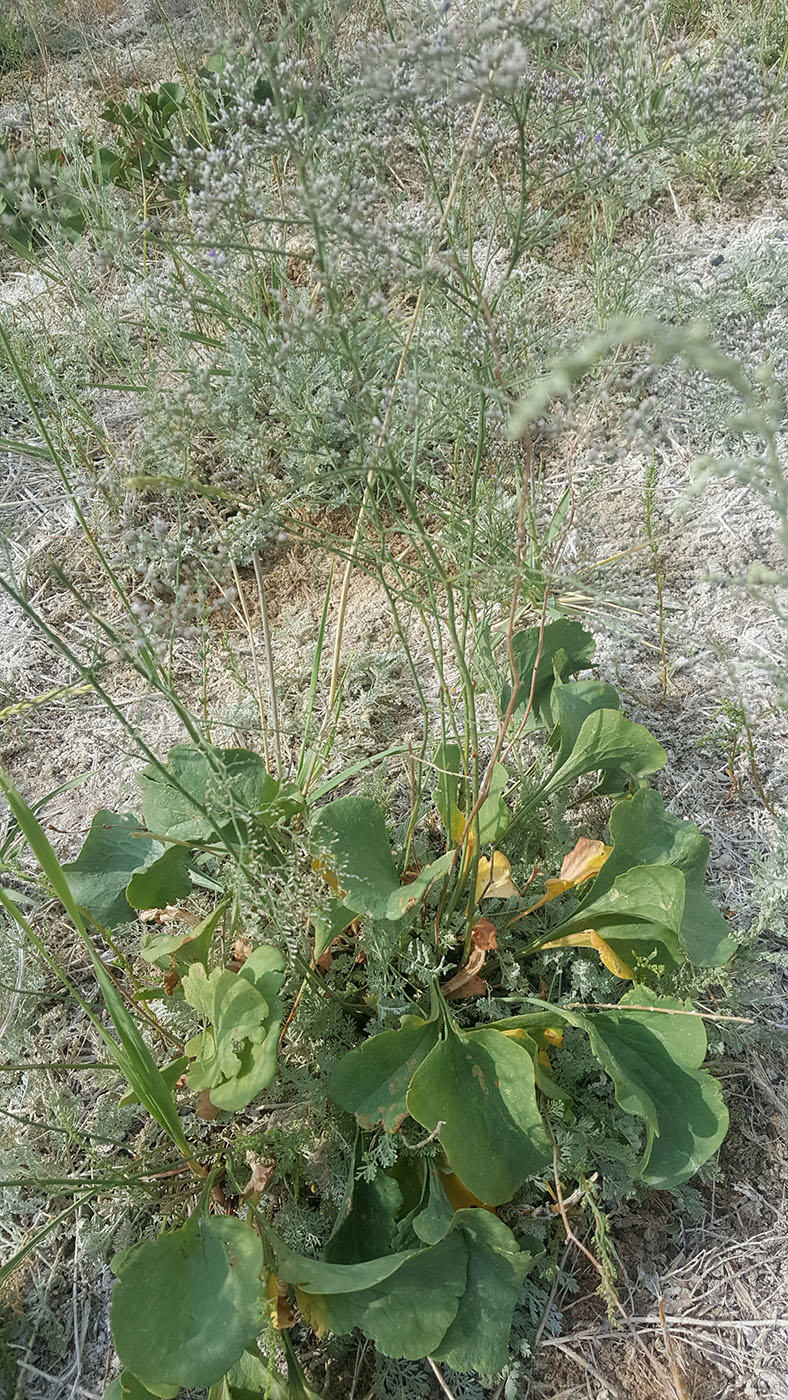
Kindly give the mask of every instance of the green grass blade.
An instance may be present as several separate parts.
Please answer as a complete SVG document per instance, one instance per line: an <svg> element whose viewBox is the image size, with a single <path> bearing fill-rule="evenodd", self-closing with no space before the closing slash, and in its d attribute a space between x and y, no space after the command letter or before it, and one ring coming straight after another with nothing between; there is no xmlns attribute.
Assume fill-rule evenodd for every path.
<svg viewBox="0 0 788 1400"><path fill-rule="evenodd" d="M313 660L303 731L303 740L296 773L296 783L300 785L312 774L305 774L308 750L308 745L315 699L319 677L319 669L323 651L334 570L332 563L325 592L323 606Z"/></svg>
<svg viewBox="0 0 788 1400"><path fill-rule="evenodd" d="M80 1002L91 1018L119 1069L143 1105L187 1158L192 1155L185 1137L173 1098L135 1022L92 944L79 909L72 895L67 879L41 826L5 771L0 767L0 787L46 879L71 919L90 957L105 1005L114 1025L120 1044L110 1035L80 998ZM63 981L73 990L42 943L6 892L0 890L0 901L11 915L22 927Z"/></svg>

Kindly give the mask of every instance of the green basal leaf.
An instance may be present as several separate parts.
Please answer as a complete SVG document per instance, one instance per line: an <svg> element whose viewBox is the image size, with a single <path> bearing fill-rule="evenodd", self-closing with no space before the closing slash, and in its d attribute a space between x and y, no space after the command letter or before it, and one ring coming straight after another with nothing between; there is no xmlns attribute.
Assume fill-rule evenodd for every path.
<svg viewBox="0 0 788 1400"><path fill-rule="evenodd" d="M505 1224L490 1212L477 1209L457 1211L453 1227L463 1233L468 1253L466 1288L460 1300L458 1312L440 1344L432 1354L434 1359L446 1362L458 1373L474 1370L486 1375L494 1375L506 1365L509 1359L509 1341L514 1310L520 1295L523 1279L535 1261L535 1256L520 1250L513 1234Z"/></svg>
<svg viewBox="0 0 788 1400"><path fill-rule="evenodd" d="M289 1331L285 1330L282 1336L285 1351L287 1368L287 1376L285 1393L281 1396L281 1400L322 1400L322 1398L309 1384L303 1369L298 1359ZM270 1396L266 1395L265 1400L271 1400ZM272 1400L279 1400L275 1395Z"/></svg>
<svg viewBox="0 0 788 1400"><path fill-rule="evenodd" d="M556 679L561 681L590 665L595 649L594 638L575 621L559 619L546 625L543 630L541 655L539 651L540 627L533 627L516 634L512 641L519 683L513 720L515 724L528 701L536 661L539 656L531 713L525 727L525 733L540 728L552 729L557 719L552 696ZM501 713L505 714L511 698L511 683L505 683L501 695Z"/></svg>
<svg viewBox="0 0 788 1400"><path fill-rule="evenodd" d="M506 1022L491 1023L491 1028L508 1030L513 1039L529 1053L533 1063L536 1088L546 1097L571 1105L572 1097L568 1091L559 1085L540 1058L540 1052L547 1048L543 1041L541 1045L524 1026L511 1026ZM510 1018L516 1021L523 1020L527 1022L527 1018ZM552 1017L552 1024L556 1024L557 1017Z"/></svg>
<svg viewBox="0 0 788 1400"><path fill-rule="evenodd" d="M158 858L153 861L144 869L133 874L126 888L126 899L133 910L162 909L188 896L192 887L189 871L189 848L177 845L168 845Z"/></svg>
<svg viewBox="0 0 788 1400"><path fill-rule="evenodd" d="M700 884L687 874L684 916L681 932L682 942L689 958L694 964L715 967L722 966L730 960L738 946L736 940L729 935L728 926L722 914Z"/></svg>
<svg viewBox="0 0 788 1400"><path fill-rule="evenodd" d="M572 751L554 770L541 792L545 797L589 772L621 768L632 778L642 778L656 771L665 764L667 756L663 748L645 727L627 720L618 710L605 709L592 712L582 722Z"/></svg>
<svg viewBox="0 0 788 1400"><path fill-rule="evenodd" d="M265 829L270 829L290 821L304 811L306 805L304 795L297 783L292 781L276 780L269 776L263 790L263 795L256 815L259 822Z"/></svg>
<svg viewBox="0 0 788 1400"><path fill-rule="evenodd" d="M442 1123L438 1136L454 1173L473 1194L491 1206L509 1200L528 1177L551 1160L548 1140L536 1100L533 1063L527 1051L511 1039L486 1029L459 1034L451 1028L444 1039L438 1042L414 1074L406 1098L409 1113L431 1133Z"/></svg>
<svg viewBox="0 0 788 1400"><path fill-rule="evenodd" d="M145 1241L128 1251L115 1265L118 1276L112 1299L111 1322L115 1347L121 1362L145 1386L203 1387L219 1381L254 1342L263 1325L260 1278L263 1261L261 1240L253 1229L235 1216L195 1216L182 1228Z"/></svg>
<svg viewBox="0 0 788 1400"><path fill-rule="evenodd" d="M173 1400L179 1389L174 1387L159 1386L154 1390L147 1389L135 1376L125 1369L113 1384L118 1385L117 1400L150 1400L151 1396L155 1396L162 1400ZM104 1400L106 1400L109 1392L105 1392Z"/></svg>
<svg viewBox="0 0 788 1400"><path fill-rule="evenodd" d="M146 835L138 817L130 812L119 814L101 808L94 817L89 832L75 861L62 865L75 902L105 929L136 920L136 909L130 905L126 896L126 889L133 874L163 855L164 846Z"/></svg>
<svg viewBox="0 0 788 1400"><path fill-rule="evenodd" d="M208 1400L294 1400L285 1380L272 1368L272 1363L262 1358L258 1352L250 1350L244 1353L218 1385L212 1388Z"/></svg>
<svg viewBox="0 0 788 1400"><path fill-rule="evenodd" d="M77 998L105 1045L113 1061L150 1114L164 1129L185 1157L191 1155L173 1098L132 1016L98 955L88 934L69 882L40 824L4 770L0 766L0 784L15 818L53 891L61 901L81 940L94 970L104 1003L118 1036L117 1042L90 1007L69 982L34 930L4 890L0 887L0 901L57 975Z"/></svg>
<svg viewBox="0 0 788 1400"><path fill-rule="evenodd" d="M413 1214L411 1223L414 1236L424 1244L429 1245L437 1243L446 1236L454 1221L454 1212L443 1187L439 1170L434 1162L430 1162L427 1176L425 1198L420 1205L420 1209Z"/></svg>
<svg viewBox="0 0 788 1400"><path fill-rule="evenodd" d="M210 746L177 745L168 754L167 767L171 778L153 765L143 769L138 779L142 791L145 820L148 830L188 841L205 842L221 839L232 845L245 843L249 838L250 826L266 828L288 819L304 808L303 797L293 783L281 784L267 773L259 755L245 749L221 749Z"/></svg>
<svg viewBox="0 0 788 1400"><path fill-rule="evenodd" d="M219 759L217 751L213 751L215 768L202 750L190 745L178 745L171 749L166 763L170 778L158 768L151 766L144 768L138 776L146 824L150 830L188 841L204 842L216 837L222 823L219 813L226 814L229 797L228 789L231 781L227 771L230 764ZM261 784L254 795L258 796L262 786L262 762L258 759L253 764L254 777ZM210 803L216 813L215 824L205 813ZM239 777L238 771L234 766L232 776ZM245 800L242 810L246 810Z"/></svg>
<svg viewBox="0 0 788 1400"><path fill-rule="evenodd" d="M451 867L453 859L453 852L449 851L432 863L424 867L410 883L401 886L390 896L386 906L386 916L392 923L402 918L413 908L420 904L432 886L446 875Z"/></svg>
<svg viewBox="0 0 788 1400"><path fill-rule="evenodd" d="M447 832L451 833L457 818L461 815L459 806L461 777L463 766L461 749L456 742L443 740L436 751L434 761L438 776L438 784L433 795L435 803Z"/></svg>
<svg viewBox="0 0 788 1400"><path fill-rule="evenodd" d="M649 1185L662 1189L685 1182L714 1154L727 1133L729 1118L718 1083L701 1067L708 1046L701 1016L669 1013L690 1010L674 998L656 997L644 987L635 986L623 997L616 1012L602 1011L572 1019L586 1030L592 1050L614 1082L617 1101L625 1111L642 1118L646 1125L646 1146L640 1174ZM646 1006L657 1010L626 1010Z"/></svg>
<svg viewBox="0 0 788 1400"><path fill-rule="evenodd" d="M492 1374L505 1363L513 1313L525 1273L534 1259L520 1250L510 1230L491 1213L473 1208L452 1213L437 1179L430 1191L440 1196L445 1205L431 1213L428 1206L417 1217L425 1227L426 1247L359 1264L340 1266L305 1259L277 1247L276 1275L298 1286L303 1309L323 1327L341 1335L359 1327L384 1354L409 1359L433 1355L460 1369Z"/></svg>
<svg viewBox="0 0 788 1400"><path fill-rule="evenodd" d="M537 1033L549 1028L554 1028L567 1018L563 1008L557 1006L548 1009L538 1010L500 1019L489 1023L484 1029L494 1029L503 1031L523 1029L531 1037Z"/></svg>
<svg viewBox="0 0 788 1400"><path fill-rule="evenodd" d="M174 1400L179 1388L167 1387L158 1387L156 1391L149 1390L134 1376L128 1370L124 1370L110 1384L104 1392L103 1400L150 1400L154 1396L164 1400Z"/></svg>
<svg viewBox="0 0 788 1400"><path fill-rule="evenodd" d="M332 1294L324 1300L331 1330L342 1335L358 1327L373 1340L378 1350L387 1356L415 1360L431 1354L438 1347L458 1312L459 1301L467 1285L468 1252L461 1232L453 1231L438 1243L414 1254L383 1282L364 1291Z"/></svg>
<svg viewBox="0 0 788 1400"><path fill-rule="evenodd" d="M606 796L618 799L629 795L632 785L629 776L624 769L612 768L603 772L599 782L587 796L592 797L599 797Z"/></svg>
<svg viewBox="0 0 788 1400"><path fill-rule="evenodd" d="M503 799L503 793L509 782L509 774L503 765L496 763L492 772L488 794L478 813L480 840L482 845L496 842L504 835L511 821L511 814Z"/></svg>
<svg viewBox="0 0 788 1400"><path fill-rule="evenodd" d="M299 1287L306 1293L322 1296L367 1291L391 1277L404 1263L413 1257L414 1251L402 1251L376 1259L352 1264L337 1264L307 1258L290 1250L269 1230L276 1256L275 1269L277 1278Z"/></svg>
<svg viewBox="0 0 788 1400"><path fill-rule="evenodd" d="M208 975L200 964L195 964L188 972L184 980L184 992L186 999L211 1025L205 1037L195 1037L200 1044L199 1069L193 1070L187 1078L191 1088L202 1089L235 1077L241 1066L240 1048L248 1041L259 1042L263 1039L270 1008L248 981L227 970L216 970ZM188 1042L187 1054L195 1054L194 1042Z"/></svg>
<svg viewBox="0 0 788 1400"><path fill-rule="evenodd" d="M143 938L140 955L147 962L153 964L165 972L175 970L181 978L190 965L196 962L207 965L213 936L227 905L226 899L209 915L194 927L177 933L159 929L147 931Z"/></svg>
<svg viewBox="0 0 788 1400"><path fill-rule="evenodd" d="M435 764L439 772L439 782L434 797L445 828L454 844L459 841L467 819L461 808L461 802L469 809L467 794L463 793L462 757L459 745L445 740L436 751ZM495 763L487 795L478 812L479 835L482 844L498 841L505 833L511 821L511 813L503 799L503 793L509 781L509 774L503 764Z"/></svg>
<svg viewBox="0 0 788 1400"><path fill-rule="evenodd" d="M165 1385L149 1382L150 1392L135 1378L128 1373L121 1373L127 1376L127 1380L122 1380L122 1393L125 1398L129 1393L127 1386L135 1385L136 1389L132 1392L137 1400L141 1400L144 1395L148 1393L154 1396L159 1400L174 1400L179 1395L181 1387Z"/></svg>
<svg viewBox="0 0 788 1400"><path fill-rule="evenodd" d="M653 953L675 965L684 960L680 934L684 912L685 880L681 871L666 865L635 866L618 876L610 888L575 911L551 932L551 938L560 938L590 927L599 932L625 962L649 957Z"/></svg>
<svg viewBox="0 0 788 1400"><path fill-rule="evenodd" d="M557 762L560 766L568 759L576 744L584 721L592 714L602 710L620 710L620 699L614 687L601 681L591 679L556 685L553 692L554 709L558 721L551 737L551 744L558 747Z"/></svg>
<svg viewBox="0 0 788 1400"><path fill-rule="evenodd" d="M376 803L369 798L350 796L334 801L318 810L312 823L311 842L313 852L336 876L340 889L346 891L346 905L358 914L366 912L377 918L388 918L388 902L393 895L399 895L400 884L383 815Z"/></svg>
<svg viewBox="0 0 788 1400"><path fill-rule="evenodd" d="M694 1013L691 1007L672 998L660 997L642 986L634 985L613 1010L581 1014L559 1006L490 1023L494 1031L538 1030L561 1021L587 1032L593 1052L614 1081L617 1101L627 1112L643 1117L647 1126L647 1143L640 1175L655 1188L675 1185L687 1180L715 1152L727 1132L728 1116L718 1084L701 1066L706 1052L706 1038L702 1017Z"/></svg>
<svg viewBox="0 0 788 1400"><path fill-rule="evenodd" d="M363 1145L361 1133L357 1133L356 1144L352 1155L346 1196L333 1230L324 1250L325 1261L337 1264L355 1264L384 1256L392 1251L394 1229L402 1204L402 1194L395 1178L380 1170L372 1182L358 1174L363 1161Z"/></svg>
<svg viewBox="0 0 788 1400"><path fill-rule="evenodd" d="M330 1080L329 1091L331 1097L338 1106L353 1114L361 1128L370 1129L381 1123L388 1132L395 1132L407 1115L406 1093L415 1071L436 1044L440 1031L440 1022L436 1020L425 1021L417 1017L405 1016L399 1030L386 1031L372 1037L343 1057L336 1066Z"/></svg>
<svg viewBox="0 0 788 1400"><path fill-rule="evenodd" d="M186 1054L198 1061L187 1076L187 1084L195 1091L208 1089L211 1102L216 1108L232 1112L247 1106L274 1077L282 1010L278 994L283 977L284 959L278 949L262 944L249 957L238 974L218 969L208 974L200 963L192 964L183 979L184 997L208 1022L206 1029L186 1043Z"/></svg>
<svg viewBox="0 0 788 1400"><path fill-rule="evenodd" d="M429 1239L422 1238L414 1229L414 1221L429 1205L433 1163L428 1163L429 1170L424 1170L425 1163L415 1156L399 1157L394 1169L403 1198L403 1205L392 1236L391 1252L408 1251L420 1248L425 1243L434 1244L447 1233L448 1225ZM449 1218L452 1214L452 1208L446 1200Z"/></svg>
<svg viewBox="0 0 788 1400"><path fill-rule="evenodd" d="M681 927L681 940L692 962L719 967L731 957L737 945L729 936L727 924L704 890L703 885L709 854L709 841L693 823L681 819L666 811L661 795L648 787L613 807L609 824L612 851L580 906L585 908L607 891L621 874L633 866L643 864L672 866L684 873L686 885L684 912Z"/></svg>
<svg viewBox="0 0 788 1400"><path fill-rule="evenodd" d="M398 921L422 901L431 886L449 870L453 856L449 851L421 870L411 883L401 885L392 853L384 818L376 803L365 797L348 797L339 799L319 809L312 824L311 845L316 859L334 874L340 888L347 892L342 902L349 914L345 926L355 917L365 913L376 918ZM336 934L332 932L342 918L339 906L330 907L329 919L321 927L321 945Z"/></svg>
<svg viewBox="0 0 788 1400"><path fill-rule="evenodd" d="M314 957L316 962L325 953L335 939L350 926L358 914L351 910L343 899L329 897L320 909L312 912L309 917L314 931Z"/></svg>
<svg viewBox="0 0 788 1400"><path fill-rule="evenodd" d="M467 1271L467 1250L461 1233L453 1232L433 1247L354 1265L331 1265L277 1254L276 1270L278 1277L298 1285L312 1316L319 1317L323 1326L340 1335L360 1327L384 1354L404 1359L418 1359L430 1354L439 1344L457 1314L458 1301L465 1287Z"/></svg>

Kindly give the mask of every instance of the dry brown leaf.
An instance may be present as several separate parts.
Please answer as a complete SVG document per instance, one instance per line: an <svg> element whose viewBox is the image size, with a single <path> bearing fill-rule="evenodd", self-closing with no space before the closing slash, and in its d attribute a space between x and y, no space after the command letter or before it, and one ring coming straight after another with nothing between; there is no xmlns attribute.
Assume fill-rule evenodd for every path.
<svg viewBox="0 0 788 1400"><path fill-rule="evenodd" d="M212 1121L218 1117L220 1111L212 1102L210 1098L210 1090L204 1089L197 1094L195 1108L195 1116L205 1121Z"/></svg>
<svg viewBox="0 0 788 1400"><path fill-rule="evenodd" d="M415 882L421 872L421 867L411 867L403 873L401 881L403 886L407 886Z"/></svg>
<svg viewBox="0 0 788 1400"><path fill-rule="evenodd" d="M211 1199L220 1209L226 1213L232 1212L233 1204L233 1198L227 1196L221 1181L216 1181L211 1190Z"/></svg>
<svg viewBox="0 0 788 1400"><path fill-rule="evenodd" d="M181 978L173 963L168 971L164 974L163 981L163 989L168 996L172 995L180 983Z"/></svg>
<svg viewBox="0 0 788 1400"><path fill-rule="evenodd" d="M485 961L487 952L497 949L497 929L487 918L481 918L473 925L471 937L471 950L466 963L441 989L448 1000L463 997L475 997L483 995L487 992L487 983L478 975Z"/></svg>
<svg viewBox="0 0 788 1400"><path fill-rule="evenodd" d="M250 1179L241 1193L241 1200L245 1202L253 1198L256 1200L264 1192L273 1173L276 1163L274 1158L264 1159L256 1158L253 1153L248 1153L246 1160L251 1169Z"/></svg>
<svg viewBox="0 0 788 1400"><path fill-rule="evenodd" d="M253 947L251 941L244 937L237 937L232 946L230 958L227 965L228 970L235 973L238 973L253 951Z"/></svg>
<svg viewBox="0 0 788 1400"><path fill-rule="evenodd" d="M489 920L481 919L473 926L471 939L472 947L466 963L441 989L448 1000L463 997L477 997L487 993L487 983L478 975L485 961L487 952L497 948L497 933L495 927Z"/></svg>
<svg viewBox="0 0 788 1400"><path fill-rule="evenodd" d="M269 1274L266 1286L266 1295L268 1312L273 1326L280 1330L288 1329L294 1326L296 1319L294 1310L289 1300L289 1285L280 1280L275 1275Z"/></svg>
<svg viewBox="0 0 788 1400"><path fill-rule="evenodd" d="M472 975L460 985L450 990L443 989L446 999L451 1000L463 998L475 998L487 995L488 985L485 980L477 975Z"/></svg>
<svg viewBox="0 0 788 1400"><path fill-rule="evenodd" d="M185 922L191 926L195 926L200 922L199 917L191 911L181 907L168 905L163 909L150 909L138 911L137 917L143 922L163 926L167 926L179 921Z"/></svg>
<svg viewBox="0 0 788 1400"><path fill-rule="evenodd" d="M482 917L472 927L472 943L475 948L483 949L487 951L497 949L497 930L490 920Z"/></svg>
<svg viewBox="0 0 788 1400"><path fill-rule="evenodd" d="M469 985L475 983L480 983L482 991L486 991L486 984L477 977L486 957L486 950L482 948L472 948L466 964L440 988L448 1000L471 995L481 995L480 991L468 991Z"/></svg>

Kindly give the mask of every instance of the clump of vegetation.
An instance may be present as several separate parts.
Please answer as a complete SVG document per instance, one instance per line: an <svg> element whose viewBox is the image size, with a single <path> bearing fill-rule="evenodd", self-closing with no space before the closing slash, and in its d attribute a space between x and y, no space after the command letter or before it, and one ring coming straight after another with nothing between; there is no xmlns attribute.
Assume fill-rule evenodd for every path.
<svg viewBox="0 0 788 1400"><path fill-rule="evenodd" d="M561 1171L578 1171L570 1143L588 1133L581 1155L593 1165L594 1109L562 1080L563 1039L585 1035L624 1112L643 1121L638 1178L662 1189L686 1182L718 1148L729 1122L719 1088L705 1069L703 1015L668 993L671 971L687 961L718 967L734 950L725 923L702 888L709 843L693 825L670 816L647 779L665 763L665 752L645 728L625 719L612 686L570 678L592 662L593 638L576 623L555 620L511 637L514 672L501 680L499 736L483 772L468 770L468 747L445 740L430 766L447 849L432 859L423 839L430 801L414 802L401 849L393 851L384 813L371 797L327 795L269 775L257 753L183 744L141 773L142 814L99 811L76 861L60 867L36 818L6 777L3 786L17 821L89 953L115 1034L90 1015L134 1102L151 1114L202 1188L194 1209L188 1177L175 1215L184 1221L119 1256L111 1326L123 1370L116 1392L175 1393L180 1387L270 1385L276 1349L258 1347L262 1317L287 1332L297 1324L294 1308L321 1334L363 1331L386 1357L443 1360L457 1370L493 1376L507 1365L509 1334L522 1280L543 1254L539 1240L510 1228L497 1209L538 1202L550 1172L561 1204ZM316 1074L316 1089L356 1121L355 1134L338 1115L331 1135L348 1143L346 1191L319 1260L295 1251L274 1191L275 1156L242 1169L234 1124L265 1090L287 1110L287 1081L277 1083L277 1059L306 986L346 1015L360 1043ZM608 843L582 835L547 880L536 865L521 896L507 851L537 854L545 804L568 788L574 804L596 792L614 795ZM179 1008L175 1057L159 1067L92 942L94 930L111 946L136 912L151 925L139 952L155 976L142 985L124 959L132 1002L161 1033L156 1002ZM309 915L309 939L290 949L298 992L280 942L251 943L246 935L250 897L265 910L268 930L287 926L281 907L293 870L309 861L327 890ZM593 950L610 978L633 985L616 1001L581 1004L547 994L543 955L577 947ZM539 730L550 738L540 777L524 788L499 759ZM207 1140L189 1141L176 1086L196 1097L198 1116L216 1124ZM5 908L54 968L58 967L11 894L0 893ZM247 1207L247 1219L209 1213L217 1192ZM225 896L205 915L192 902L207 886ZM499 996L513 1015L489 1014ZM578 795L577 782L591 774L595 785Z"/></svg>
<svg viewBox="0 0 788 1400"><path fill-rule="evenodd" d="M18 251L31 249L35 240L47 231L58 230L69 240L79 239L85 232L87 221L86 211L78 195L64 185L61 173L67 160L64 150L57 148L40 151L34 149L10 150L9 144L0 145L0 236Z"/></svg>

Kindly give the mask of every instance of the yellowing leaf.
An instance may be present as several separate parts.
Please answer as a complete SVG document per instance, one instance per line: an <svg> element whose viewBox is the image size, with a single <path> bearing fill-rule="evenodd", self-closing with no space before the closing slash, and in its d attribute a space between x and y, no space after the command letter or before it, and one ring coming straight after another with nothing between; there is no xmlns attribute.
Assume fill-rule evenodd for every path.
<svg viewBox="0 0 788 1400"><path fill-rule="evenodd" d="M549 1045L560 1048L563 1044L564 1034L563 1030L553 1027L548 1027L536 1033L537 1039L539 1036ZM502 1033L510 1038L527 1047L532 1042L532 1036L522 1028L506 1029Z"/></svg>
<svg viewBox="0 0 788 1400"><path fill-rule="evenodd" d="M266 1302L269 1315L273 1327L279 1330L284 1330L294 1327L296 1320L296 1316L288 1298L289 1292L289 1285L277 1278L274 1274L270 1274L267 1279L266 1290Z"/></svg>
<svg viewBox="0 0 788 1400"><path fill-rule="evenodd" d="M449 1203L454 1211L472 1208L480 1208L496 1214L495 1208L486 1204L470 1191L459 1179L456 1174L445 1168L440 1168L440 1180Z"/></svg>
<svg viewBox="0 0 788 1400"><path fill-rule="evenodd" d="M486 955L486 950L482 948L473 948L464 966L440 988L448 1000L464 997L484 995L487 989L487 984L478 975L484 963Z"/></svg>
<svg viewBox="0 0 788 1400"><path fill-rule="evenodd" d="M544 948L579 947L591 948L598 952L603 965L614 975L624 980L633 980L634 974L628 965L623 961L609 944L593 929L587 929L551 941L543 945Z"/></svg>
<svg viewBox="0 0 788 1400"><path fill-rule="evenodd" d="M572 850L564 858L558 878L547 879L545 883L546 893L544 903L549 902L568 890L576 887L596 875L611 853L612 848L597 840L581 837Z"/></svg>
<svg viewBox="0 0 788 1400"><path fill-rule="evenodd" d="M329 1327L329 1315L327 1303L323 1294L306 1292L296 1285L294 1291L299 1310L307 1323L313 1330L318 1338L322 1338Z"/></svg>
<svg viewBox="0 0 788 1400"><path fill-rule="evenodd" d="M453 805L450 810L450 820L449 827L451 839L454 844L458 844L462 838L465 831L466 823L466 818L457 806ZM474 839L473 829L472 828L467 832L466 843L470 850L472 850Z"/></svg>
<svg viewBox="0 0 788 1400"><path fill-rule="evenodd" d="M475 897L476 904L482 899L517 897L519 893L511 878L511 868L508 859L500 852L494 851L491 858L481 857L478 864Z"/></svg>
<svg viewBox="0 0 788 1400"><path fill-rule="evenodd" d="M340 892L338 880L336 875L324 853L315 857L312 862L312 870L322 877L334 895L339 896Z"/></svg>

